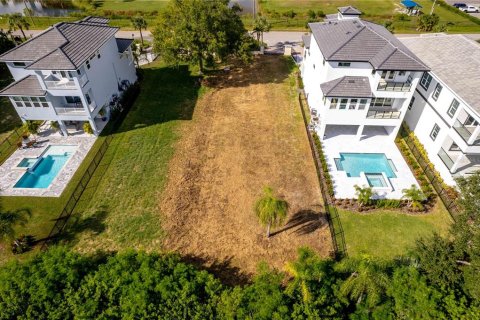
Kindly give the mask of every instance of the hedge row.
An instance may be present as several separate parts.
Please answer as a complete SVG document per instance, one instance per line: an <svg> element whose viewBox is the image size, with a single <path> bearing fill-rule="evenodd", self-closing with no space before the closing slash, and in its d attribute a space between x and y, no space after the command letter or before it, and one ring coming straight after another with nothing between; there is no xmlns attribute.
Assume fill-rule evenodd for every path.
<svg viewBox="0 0 480 320"><path fill-rule="evenodd" d="M475 23L476 24L480 25L480 19L476 17L464 12L449 4L442 0L437 0L436 3L447 10L457 14ZM435 0L431 0L432 2Z"/></svg>
<svg viewBox="0 0 480 320"><path fill-rule="evenodd" d="M328 169L328 165L324 155L323 148L320 140L316 132L313 132L312 135L314 142L316 148L318 153L322 168L321 168L324 174L324 178L327 189L327 192L329 196L333 198L334 194L333 183Z"/></svg>

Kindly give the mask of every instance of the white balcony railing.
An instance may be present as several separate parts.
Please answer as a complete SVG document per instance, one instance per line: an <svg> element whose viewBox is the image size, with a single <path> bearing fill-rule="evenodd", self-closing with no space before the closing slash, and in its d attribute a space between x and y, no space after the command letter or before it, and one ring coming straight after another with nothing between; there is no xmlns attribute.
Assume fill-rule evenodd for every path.
<svg viewBox="0 0 480 320"><path fill-rule="evenodd" d="M59 115L83 115L87 115L87 114L84 108L74 107L56 107L55 110L58 116Z"/></svg>
<svg viewBox="0 0 480 320"><path fill-rule="evenodd" d="M48 89L61 89L59 90L68 89L76 89L77 87L74 81L74 80L65 79L64 77L64 79L57 81L48 81L46 80L44 81L47 88Z"/></svg>

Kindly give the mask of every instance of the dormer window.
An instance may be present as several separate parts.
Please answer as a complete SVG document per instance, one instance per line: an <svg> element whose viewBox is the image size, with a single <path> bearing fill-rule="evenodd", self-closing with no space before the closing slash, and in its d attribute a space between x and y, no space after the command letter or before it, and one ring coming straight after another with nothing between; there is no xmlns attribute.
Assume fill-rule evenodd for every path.
<svg viewBox="0 0 480 320"><path fill-rule="evenodd" d="M26 65L26 63L24 62L13 62L13 66L16 67L25 67Z"/></svg>

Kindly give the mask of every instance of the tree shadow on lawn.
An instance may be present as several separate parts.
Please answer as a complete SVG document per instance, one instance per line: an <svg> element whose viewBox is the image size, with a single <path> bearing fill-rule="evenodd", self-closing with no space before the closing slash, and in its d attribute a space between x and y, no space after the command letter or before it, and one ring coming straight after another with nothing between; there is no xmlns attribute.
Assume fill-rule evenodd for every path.
<svg viewBox="0 0 480 320"><path fill-rule="evenodd" d="M223 69L219 70L207 71L206 76L202 84L208 87L219 89L231 87L245 87L257 84L276 84L283 83L290 75L296 67L292 58L276 55L264 55L262 56L255 56L253 62L246 65L236 59L227 64L228 70Z"/></svg>
<svg viewBox="0 0 480 320"><path fill-rule="evenodd" d="M108 206L102 206L91 215L85 218L83 212L75 212L73 213L63 231L56 240L63 243L68 243L68 245L75 245L78 241L77 235L89 231L95 235L98 235L103 232L106 228L105 221L108 215Z"/></svg>
<svg viewBox="0 0 480 320"><path fill-rule="evenodd" d="M298 228L293 232L298 235L306 235L311 233L317 230L327 224L327 220L324 213L310 209L303 209L295 213L291 217L283 228L271 234L271 237L294 228Z"/></svg>
<svg viewBox="0 0 480 320"><path fill-rule="evenodd" d="M140 93L125 119L120 127L115 133L124 132L176 120L191 120L196 103L200 94L201 86L201 76L193 75L191 71L187 65L179 66L158 66L141 69L143 79L140 83Z"/></svg>
<svg viewBox="0 0 480 320"><path fill-rule="evenodd" d="M182 255L181 258L183 262L195 265L199 269L208 271L220 279L221 282L226 285L236 286L237 285L245 285L250 283L252 275L241 271L240 268L233 266L231 262L233 258L232 256L226 258L225 260L221 261L217 259L206 256L200 256L189 254L187 255Z"/></svg>

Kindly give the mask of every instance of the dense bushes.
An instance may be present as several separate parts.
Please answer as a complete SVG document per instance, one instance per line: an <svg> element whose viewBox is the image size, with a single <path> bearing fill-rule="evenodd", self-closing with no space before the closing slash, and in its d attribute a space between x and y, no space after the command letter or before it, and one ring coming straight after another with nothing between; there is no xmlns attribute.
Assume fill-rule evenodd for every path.
<svg viewBox="0 0 480 320"><path fill-rule="evenodd" d="M307 247L299 249L299 258L285 266L286 273L271 269L265 264L260 264L258 272L250 284L242 286L226 286L211 274L181 261L179 256L127 252L119 254L100 254L84 256L60 247L54 247L44 253L38 254L32 261L11 263L0 269L0 319L245 319L395 319L447 319L458 318L473 319L480 314L479 303L467 288L475 290L476 277L471 284L461 275L475 266L460 266L456 262L459 256L452 242L436 236L419 242L411 257L388 261L364 255L336 262L322 259Z"/></svg>

